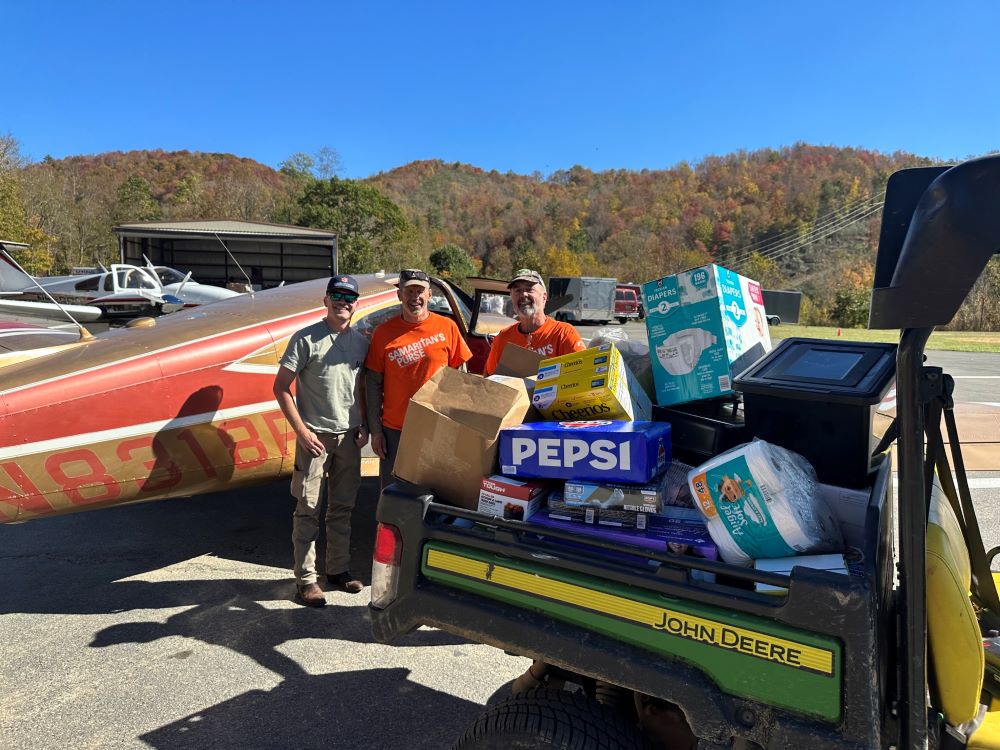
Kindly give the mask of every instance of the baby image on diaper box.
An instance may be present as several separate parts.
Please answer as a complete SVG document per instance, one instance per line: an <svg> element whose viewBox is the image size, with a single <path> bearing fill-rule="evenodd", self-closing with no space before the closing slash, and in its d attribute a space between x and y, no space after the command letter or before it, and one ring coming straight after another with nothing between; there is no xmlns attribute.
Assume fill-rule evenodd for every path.
<svg viewBox="0 0 1000 750"><path fill-rule="evenodd" d="M643 284L643 296L647 312L646 323L657 404L663 406L731 394L733 378L770 350L771 343L760 284L714 263Z"/></svg>

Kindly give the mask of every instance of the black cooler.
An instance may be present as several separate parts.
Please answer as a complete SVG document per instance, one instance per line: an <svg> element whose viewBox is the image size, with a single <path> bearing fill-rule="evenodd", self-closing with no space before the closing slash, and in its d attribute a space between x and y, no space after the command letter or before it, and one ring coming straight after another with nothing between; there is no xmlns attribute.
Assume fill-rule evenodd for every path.
<svg viewBox="0 0 1000 750"><path fill-rule="evenodd" d="M863 487L868 484L872 453L880 437L873 428L875 411L894 380L896 344L869 343L799 338L783 340L778 347L735 379L734 388L743 393L745 420L748 434L802 454L815 468L819 481L844 487Z"/></svg>

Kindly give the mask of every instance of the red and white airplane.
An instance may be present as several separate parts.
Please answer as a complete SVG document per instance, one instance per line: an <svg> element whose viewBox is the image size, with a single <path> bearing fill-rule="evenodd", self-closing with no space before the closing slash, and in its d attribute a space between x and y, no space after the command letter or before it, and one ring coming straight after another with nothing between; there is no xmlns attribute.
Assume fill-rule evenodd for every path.
<svg viewBox="0 0 1000 750"><path fill-rule="evenodd" d="M0 523L20 521L81 510L233 488L276 480L291 474L295 440L271 393L280 357L292 333L324 315L325 278L276 288L157 318L140 318L119 329L57 341L33 328L0 328ZM470 369L481 372L489 347L489 336L510 320L472 313L478 302L443 280L433 280L431 310L453 317L475 353ZM393 277L360 276L361 295L352 325L366 334L400 310ZM372 454L364 462L365 474L377 474L377 460Z"/></svg>

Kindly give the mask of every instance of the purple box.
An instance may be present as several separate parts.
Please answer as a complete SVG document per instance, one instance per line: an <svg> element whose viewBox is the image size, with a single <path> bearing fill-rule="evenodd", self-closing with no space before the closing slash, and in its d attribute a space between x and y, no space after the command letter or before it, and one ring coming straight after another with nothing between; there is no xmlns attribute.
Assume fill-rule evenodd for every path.
<svg viewBox="0 0 1000 750"><path fill-rule="evenodd" d="M661 531L655 537L640 531L590 525L554 519L545 512L540 512L532 517L530 523L573 533L581 537L593 537L604 540L633 545L659 552L671 551L670 545L680 545L688 547L687 554L711 560L718 560L718 550L706 532L702 535L695 527L679 524L677 528L667 531Z"/></svg>

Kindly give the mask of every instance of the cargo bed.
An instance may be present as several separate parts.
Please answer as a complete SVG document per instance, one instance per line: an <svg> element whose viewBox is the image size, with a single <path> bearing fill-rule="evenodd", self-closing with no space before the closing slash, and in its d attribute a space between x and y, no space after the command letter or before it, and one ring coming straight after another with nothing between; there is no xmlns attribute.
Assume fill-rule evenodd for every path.
<svg viewBox="0 0 1000 750"><path fill-rule="evenodd" d="M527 522L490 519L471 511L437 503L420 488L398 482L382 492L377 521L397 527L402 543L397 597L383 609L371 606L375 639L386 643L424 624L517 654L540 659L575 673L678 703L699 738L728 747L732 738L742 738L769 748L880 747L883 728L876 696L886 695L893 635L890 620L893 573L890 462L884 455L871 479L863 536L856 541L864 556L856 576L798 568L790 576L756 571L719 562L587 538ZM788 588L785 595L755 593L754 582Z"/></svg>

